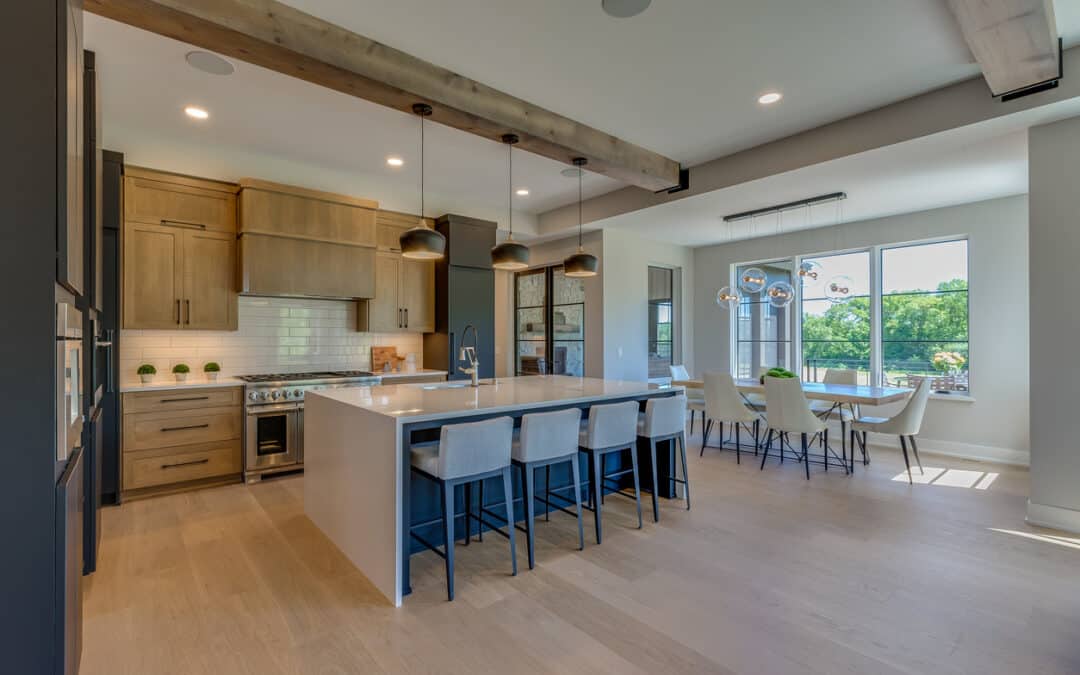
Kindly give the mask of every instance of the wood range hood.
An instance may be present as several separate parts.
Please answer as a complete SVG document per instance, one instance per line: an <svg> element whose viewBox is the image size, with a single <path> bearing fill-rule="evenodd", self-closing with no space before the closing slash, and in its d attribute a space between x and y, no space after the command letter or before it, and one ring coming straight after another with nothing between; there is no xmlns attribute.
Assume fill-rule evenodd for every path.
<svg viewBox="0 0 1080 675"><path fill-rule="evenodd" d="M247 178L239 181L239 234L240 292L246 295L350 299L375 297L376 213L379 204L374 201Z"/></svg>

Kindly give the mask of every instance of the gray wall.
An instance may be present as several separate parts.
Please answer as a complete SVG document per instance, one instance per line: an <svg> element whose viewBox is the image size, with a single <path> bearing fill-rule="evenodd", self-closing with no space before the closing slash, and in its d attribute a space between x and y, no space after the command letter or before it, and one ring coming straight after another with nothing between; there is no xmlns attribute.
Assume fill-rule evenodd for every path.
<svg viewBox="0 0 1080 675"><path fill-rule="evenodd" d="M969 237L970 323L971 376L974 401L932 400L928 408L920 447L952 454L1020 463L1028 461L1028 342L1027 197L1019 196L810 230L696 249L694 263L696 372L730 369L729 317L714 304L715 290L728 283L730 266L742 262L958 235Z"/></svg>
<svg viewBox="0 0 1080 675"><path fill-rule="evenodd" d="M1080 323L1077 300L1080 295L1080 276L1077 272L1077 256L1080 248L1080 117L1030 129L1029 133L1030 191L1030 303L1031 381L1039 384L1031 387L1031 483L1028 518L1032 522L1080 531L1080 417L1076 411L1080 388L1075 355Z"/></svg>

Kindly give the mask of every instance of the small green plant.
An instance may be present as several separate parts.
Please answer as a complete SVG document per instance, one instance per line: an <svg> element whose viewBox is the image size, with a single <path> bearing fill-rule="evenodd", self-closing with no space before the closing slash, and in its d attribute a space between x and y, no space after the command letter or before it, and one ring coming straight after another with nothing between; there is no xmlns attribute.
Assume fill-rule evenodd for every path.
<svg viewBox="0 0 1080 675"><path fill-rule="evenodd" d="M204 372L208 373L215 372L220 372L220 365L215 362L207 362L204 366Z"/></svg>
<svg viewBox="0 0 1080 675"><path fill-rule="evenodd" d="M172 372L175 374L186 374L190 372L190 368L187 364L179 363L172 368Z"/></svg>
<svg viewBox="0 0 1080 675"><path fill-rule="evenodd" d="M142 375L153 375L157 373L156 369L153 365L149 364L141 364L137 370L137 374Z"/></svg>
<svg viewBox="0 0 1080 675"><path fill-rule="evenodd" d="M770 377L785 379L797 378L797 375L793 372L781 367L774 367L769 370L759 378L761 383L764 384L765 378Z"/></svg>

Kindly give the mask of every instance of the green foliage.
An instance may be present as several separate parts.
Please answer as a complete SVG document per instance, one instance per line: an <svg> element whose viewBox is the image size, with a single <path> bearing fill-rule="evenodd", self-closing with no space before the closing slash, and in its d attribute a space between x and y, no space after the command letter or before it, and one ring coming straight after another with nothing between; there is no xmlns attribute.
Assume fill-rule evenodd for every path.
<svg viewBox="0 0 1080 675"><path fill-rule="evenodd" d="M763 384L766 377L770 377L784 379L796 378L797 374L791 371L781 367L772 367L758 379Z"/></svg>
<svg viewBox="0 0 1080 675"><path fill-rule="evenodd" d="M204 366L204 372L220 372L220 365L215 362L207 362Z"/></svg>
<svg viewBox="0 0 1080 675"><path fill-rule="evenodd" d="M933 369L934 355L940 352L953 352L965 360L961 367L966 367L968 308L967 281L956 279L937 285L936 294L924 290L882 297L882 323L883 359L886 370L897 369L928 371ZM804 359L815 360L820 367L855 367L859 364L868 364L870 356L870 298L860 297L833 305L822 315L805 315L802 332Z"/></svg>
<svg viewBox="0 0 1080 675"><path fill-rule="evenodd" d="M137 374L142 375L151 374L156 374L156 369L153 365L149 364L141 364L137 370Z"/></svg>
<svg viewBox="0 0 1080 675"><path fill-rule="evenodd" d="M175 374L185 374L190 372L190 368L187 364L179 363L172 368L172 372Z"/></svg>

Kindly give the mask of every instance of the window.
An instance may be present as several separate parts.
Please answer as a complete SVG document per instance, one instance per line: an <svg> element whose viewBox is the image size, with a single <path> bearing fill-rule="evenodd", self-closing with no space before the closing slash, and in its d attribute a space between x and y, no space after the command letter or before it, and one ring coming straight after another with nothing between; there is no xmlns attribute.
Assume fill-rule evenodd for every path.
<svg viewBox="0 0 1080 675"><path fill-rule="evenodd" d="M516 371L517 375L562 374L580 377L584 375L584 308L585 296L583 279L566 278L561 265L517 273L515 277L515 347Z"/></svg>
<svg viewBox="0 0 1080 675"><path fill-rule="evenodd" d="M764 370L776 366L790 369L793 365L792 306L777 308L769 304L764 293L744 293L738 308L738 317L736 327L736 377L749 378L756 377ZM793 260L741 265L736 270L736 278L741 277L743 271L755 267L762 270L766 277L766 286L777 281L792 283Z"/></svg>
<svg viewBox="0 0 1080 675"><path fill-rule="evenodd" d="M829 369L857 369L859 384L869 384L871 380L871 312L870 251L852 253L802 258L799 267L808 273L799 276L802 284L802 334L801 338L803 362L802 376L805 381L821 382Z"/></svg>
<svg viewBox="0 0 1080 675"><path fill-rule="evenodd" d="M674 308L673 304L674 270L649 266L648 271L648 373L649 379L670 377L670 367L674 362Z"/></svg>
<svg viewBox="0 0 1080 675"><path fill-rule="evenodd" d="M881 255L881 315L882 369L885 383L913 387L923 378L932 377L932 390L941 393L968 392L969 353L968 332L968 242L963 240L882 249Z"/></svg>

